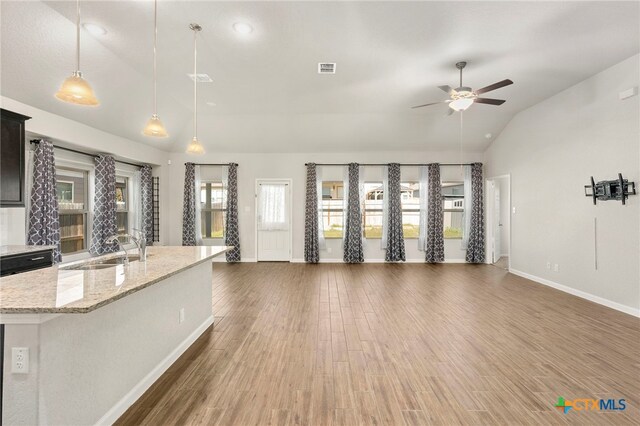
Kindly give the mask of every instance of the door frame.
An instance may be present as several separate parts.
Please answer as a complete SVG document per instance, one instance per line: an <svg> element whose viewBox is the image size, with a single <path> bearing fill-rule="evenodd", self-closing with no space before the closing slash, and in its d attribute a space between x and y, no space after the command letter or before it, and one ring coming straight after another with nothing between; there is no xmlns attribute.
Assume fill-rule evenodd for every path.
<svg viewBox="0 0 640 426"><path fill-rule="evenodd" d="M284 183L288 184L289 190L289 204L288 208L289 218L289 257L288 261L291 262L293 258L292 256L293 250L293 217L292 213L293 197L293 187L291 178L256 178L254 190L254 234L255 242L254 246L255 250L255 256L256 262L259 262L258 253L258 217L259 213L258 208L258 188L261 183Z"/></svg>
<svg viewBox="0 0 640 426"><path fill-rule="evenodd" d="M512 242L513 238L512 233L512 222L513 218L512 209L512 199L511 195L512 191L511 186L511 174L505 174L486 178L485 183L485 195L486 210L487 214L485 220L486 228L487 232L486 237L486 247L485 256L487 264L493 264L492 259L493 248L490 243L493 235L494 198L493 190L491 187L491 183L497 180L505 179L508 186L506 193L507 198L509 218L508 229L509 233L507 254L508 258L508 271L511 271L512 255ZM501 198L505 195L501 190ZM489 198L489 194L493 195Z"/></svg>

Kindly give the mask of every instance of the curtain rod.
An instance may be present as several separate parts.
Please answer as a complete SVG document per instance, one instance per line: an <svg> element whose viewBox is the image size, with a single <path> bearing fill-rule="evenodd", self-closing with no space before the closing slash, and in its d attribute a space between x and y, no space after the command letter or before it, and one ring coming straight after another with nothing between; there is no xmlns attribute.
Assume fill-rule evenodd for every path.
<svg viewBox="0 0 640 426"><path fill-rule="evenodd" d="M470 166L476 163L433 163L442 166ZM348 163L316 163L317 166L348 166ZM359 166L388 166L390 163L358 163ZM425 166L430 165L427 163L403 163L405 164L400 163L400 166ZM309 165L311 163L305 163L305 166Z"/></svg>
<svg viewBox="0 0 640 426"><path fill-rule="evenodd" d="M99 157L99 155L89 153L69 148L62 147L60 146L54 145L54 148L83 155L88 156L95 158ZM119 160L115 160L116 162L129 165L136 167L143 167L144 165L137 163L133 163ZM40 144L40 140L35 139L30 141L30 143L36 144Z"/></svg>
<svg viewBox="0 0 640 426"><path fill-rule="evenodd" d="M191 163L197 166L230 166L228 165L232 163ZM189 163L185 163L185 165L187 164Z"/></svg>

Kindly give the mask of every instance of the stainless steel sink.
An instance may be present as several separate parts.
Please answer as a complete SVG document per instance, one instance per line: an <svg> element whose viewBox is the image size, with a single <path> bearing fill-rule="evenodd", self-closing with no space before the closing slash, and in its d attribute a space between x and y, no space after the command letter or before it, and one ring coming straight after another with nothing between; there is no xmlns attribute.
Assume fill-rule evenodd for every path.
<svg viewBox="0 0 640 426"><path fill-rule="evenodd" d="M100 263L96 264L86 264L76 265L64 268L64 269L73 270L98 270L103 269L112 268L116 266L116 264L111 264Z"/></svg>
<svg viewBox="0 0 640 426"><path fill-rule="evenodd" d="M73 264L68 266L63 266L62 269L71 270L98 270L103 269L112 268L118 265L123 265L125 260L124 256L116 257L95 262L90 262L77 264ZM137 255L132 255L128 257L129 262L139 261L140 257Z"/></svg>

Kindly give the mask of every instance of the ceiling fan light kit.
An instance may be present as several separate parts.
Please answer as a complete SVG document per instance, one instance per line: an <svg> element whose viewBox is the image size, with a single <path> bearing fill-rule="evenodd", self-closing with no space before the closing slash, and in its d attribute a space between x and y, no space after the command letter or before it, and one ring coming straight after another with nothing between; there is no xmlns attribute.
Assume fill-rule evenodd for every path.
<svg viewBox="0 0 640 426"><path fill-rule="evenodd" d="M473 103L480 103L492 105L502 105L506 100L483 98L479 97L480 94L488 92L513 84L511 80L507 79L474 91L471 87L462 86L462 72L468 62L462 61L455 64L460 74L459 87L454 89L447 85L437 86L449 95L450 99L443 101L425 104L412 107L414 109L438 104L447 103L450 109L448 116L455 111L464 111L470 107Z"/></svg>
<svg viewBox="0 0 640 426"><path fill-rule="evenodd" d="M99 106L99 102L91 86L82 76L80 69L80 7L79 0L77 0L76 5L76 53L76 69L71 76L65 79L55 96L58 99L65 102L85 106Z"/></svg>

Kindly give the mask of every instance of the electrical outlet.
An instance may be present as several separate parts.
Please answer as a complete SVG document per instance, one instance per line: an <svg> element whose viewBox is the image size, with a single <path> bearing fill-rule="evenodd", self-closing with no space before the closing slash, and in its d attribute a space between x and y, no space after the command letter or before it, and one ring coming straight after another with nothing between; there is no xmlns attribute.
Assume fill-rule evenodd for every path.
<svg viewBox="0 0 640 426"><path fill-rule="evenodd" d="M546 268L549 270L551 270L551 262L548 261L546 264Z"/></svg>
<svg viewBox="0 0 640 426"><path fill-rule="evenodd" d="M554 264L553 268L554 272L558 272L559 270L559 266L556 262L556 264Z"/></svg>
<svg viewBox="0 0 640 426"><path fill-rule="evenodd" d="M183 308L182 307L179 311L179 323L180 323L184 322L185 318L185 309Z"/></svg>
<svg viewBox="0 0 640 426"><path fill-rule="evenodd" d="M12 364L11 372L15 374L27 374L29 371L29 348L25 347L12 347Z"/></svg>

